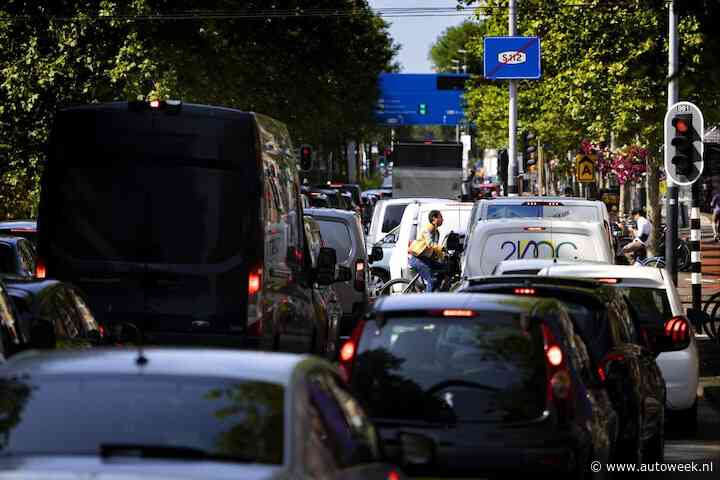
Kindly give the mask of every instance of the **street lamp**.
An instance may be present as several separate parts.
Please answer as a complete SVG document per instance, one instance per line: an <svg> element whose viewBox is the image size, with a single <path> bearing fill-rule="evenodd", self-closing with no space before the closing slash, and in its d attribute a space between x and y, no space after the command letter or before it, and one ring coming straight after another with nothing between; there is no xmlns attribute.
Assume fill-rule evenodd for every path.
<svg viewBox="0 0 720 480"><path fill-rule="evenodd" d="M460 73L460 61L457 59L451 59L451 61L454 65L455 64L456 73Z"/></svg>
<svg viewBox="0 0 720 480"><path fill-rule="evenodd" d="M458 49L457 52L462 54L463 56L463 73L467 73L467 62L466 57L468 52L464 49Z"/></svg>

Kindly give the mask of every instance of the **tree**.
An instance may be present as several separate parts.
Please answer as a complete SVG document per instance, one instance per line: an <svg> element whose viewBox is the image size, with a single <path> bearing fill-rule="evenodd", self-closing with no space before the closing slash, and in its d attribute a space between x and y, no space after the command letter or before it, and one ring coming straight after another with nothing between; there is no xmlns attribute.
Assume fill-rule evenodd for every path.
<svg viewBox="0 0 720 480"><path fill-rule="evenodd" d="M486 30L484 21L477 22L468 20L459 25L449 27L439 36L431 47L427 58L432 62L433 68L436 72L450 72L455 71L456 64L451 61L455 59L461 63L468 59L468 72L479 73L481 70L481 63L477 61L473 56L467 55L465 59L459 51L466 50L469 42L473 40L481 39L484 35Z"/></svg>

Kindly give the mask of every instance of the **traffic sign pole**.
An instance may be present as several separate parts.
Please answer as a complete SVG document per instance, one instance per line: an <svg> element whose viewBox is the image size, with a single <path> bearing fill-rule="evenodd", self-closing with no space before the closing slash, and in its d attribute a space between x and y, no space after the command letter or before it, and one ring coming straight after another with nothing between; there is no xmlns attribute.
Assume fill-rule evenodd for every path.
<svg viewBox="0 0 720 480"><path fill-rule="evenodd" d="M509 80L509 134L508 153L509 157L508 178L508 196L518 196L518 191L516 175L518 170L517 165L516 145L517 117L517 87L516 80ZM509 10L508 20L509 36L516 36L516 0L509 0L508 6Z"/></svg>
<svg viewBox="0 0 720 480"><path fill-rule="evenodd" d="M678 234L678 228L677 224L678 214L677 204L679 199L678 188L670 177L666 175L667 183L666 206L666 234L665 249L666 267L675 285L677 286L677 262L675 256ZM678 64L678 49L679 45L677 33L678 17L674 0L669 2L669 21L668 76L669 80L668 87L668 111L678 100L679 92L677 76Z"/></svg>

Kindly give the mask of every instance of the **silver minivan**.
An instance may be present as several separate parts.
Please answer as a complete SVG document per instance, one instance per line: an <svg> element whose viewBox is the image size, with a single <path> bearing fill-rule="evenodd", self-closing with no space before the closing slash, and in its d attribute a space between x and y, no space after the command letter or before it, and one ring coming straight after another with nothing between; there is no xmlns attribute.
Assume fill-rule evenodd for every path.
<svg viewBox="0 0 720 480"><path fill-rule="evenodd" d="M322 208L305 209L304 213L312 217L319 224L324 246L335 249L337 258L337 265L349 268L352 273L350 280L334 284L343 312L339 330L341 339L349 338L353 328L362 315L366 313L368 305L368 294L367 289L369 278L368 262L375 259L366 252L365 239L360 217L357 213L351 211Z"/></svg>

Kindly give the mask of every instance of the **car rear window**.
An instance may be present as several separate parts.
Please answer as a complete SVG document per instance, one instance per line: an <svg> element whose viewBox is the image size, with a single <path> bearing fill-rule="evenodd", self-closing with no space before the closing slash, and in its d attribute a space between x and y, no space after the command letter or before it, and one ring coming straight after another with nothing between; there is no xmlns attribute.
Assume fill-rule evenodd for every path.
<svg viewBox="0 0 720 480"><path fill-rule="evenodd" d="M245 462L281 464L283 455L283 428L284 390L282 386L268 382L210 380L191 378L134 376L109 378L101 376L61 377L37 376L0 380L0 413L3 419L3 446L0 455L97 455L101 445L114 444L184 447L200 450L211 456L218 456Z"/></svg>
<svg viewBox="0 0 720 480"><path fill-rule="evenodd" d="M407 204L397 204L395 205L390 205L386 206L385 211L382 227L382 233L386 233L389 232L399 225L401 221L404 212L407 207Z"/></svg>
<svg viewBox="0 0 720 480"><path fill-rule="evenodd" d="M335 249L338 263L346 261L349 257L351 253L353 244L348 226L343 222L324 219L316 219L320 226L322 238L325 246Z"/></svg>
<svg viewBox="0 0 720 480"><path fill-rule="evenodd" d="M664 325L665 322L673 317L672 311L667 294L664 290L652 288L628 287L621 288L627 295L638 316L638 320L640 324L649 324Z"/></svg>
<svg viewBox="0 0 720 480"><path fill-rule="evenodd" d="M537 418L545 408L546 385L542 335L537 324L526 331L521 314L501 312L488 312L469 318L409 317L391 318L382 326L371 320L365 326L352 377L352 387L373 418L439 422L482 422L519 421Z"/></svg>
<svg viewBox="0 0 720 480"><path fill-rule="evenodd" d="M598 207L583 205L566 205L562 206L536 205L497 204L488 205L486 219L523 218L545 218L561 220L591 221L598 222L602 221Z"/></svg>

